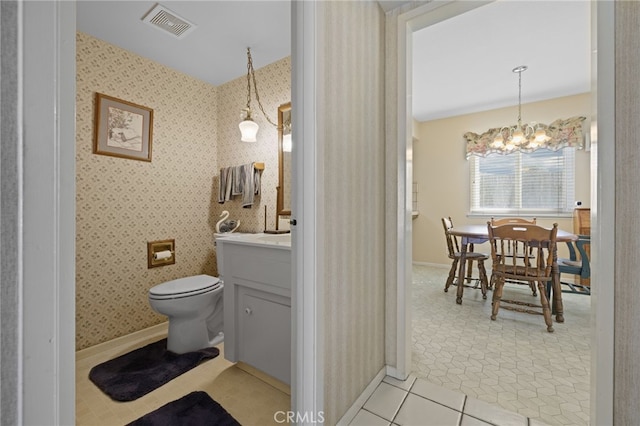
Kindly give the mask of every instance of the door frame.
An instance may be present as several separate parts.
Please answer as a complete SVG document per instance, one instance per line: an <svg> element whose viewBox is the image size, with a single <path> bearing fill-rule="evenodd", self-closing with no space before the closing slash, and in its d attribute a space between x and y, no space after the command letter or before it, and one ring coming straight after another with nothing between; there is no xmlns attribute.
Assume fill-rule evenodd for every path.
<svg viewBox="0 0 640 426"><path fill-rule="evenodd" d="M598 145L598 139L615 141L614 123L615 99L614 14L615 6L613 2L592 2L591 18L592 48L592 88L593 109L591 134L592 159L591 196L592 201L593 282L614 282L614 242L615 168L615 143ZM449 19L491 2L445 1L426 4L399 15L397 29L397 46L398 68L397 96L398 186L404 190L398 199L398 245L396 350L397 362L396 368L398 376L406 377L411 372L411 309L410 299L412 258L411 213L411 167L409 163L412 147L412 55L412 33L427 26ZM590 416L592 424L613 424L613 374L614 296L613 285L605 292L596 287L592 295L591 311L592 315L591 360L591 411Z"/></svg>

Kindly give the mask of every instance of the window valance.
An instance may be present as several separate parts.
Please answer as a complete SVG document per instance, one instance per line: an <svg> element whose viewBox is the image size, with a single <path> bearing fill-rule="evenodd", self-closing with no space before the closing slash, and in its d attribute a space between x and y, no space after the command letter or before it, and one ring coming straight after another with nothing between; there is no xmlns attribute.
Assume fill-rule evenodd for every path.
<svg viewBox="0 0 640 426"><path fill-rule="evenodd" d="M586 118L581 116L578 116L566 119L560 119L556 120L547 126L538 122L536 128L544 128L549 139L532 147L527 141L513 149L505 149L505 147L495 147L494 140L501 131L501 128L493 128L479 135L472 132L468 132L463 135L466 141L466 157L468 158L472 155L483 157L493 153L506 154L513 152L533 152L541 148L556 151L566 147L573 147L581 149L584 143L583 126L583 122Z"/></svg>

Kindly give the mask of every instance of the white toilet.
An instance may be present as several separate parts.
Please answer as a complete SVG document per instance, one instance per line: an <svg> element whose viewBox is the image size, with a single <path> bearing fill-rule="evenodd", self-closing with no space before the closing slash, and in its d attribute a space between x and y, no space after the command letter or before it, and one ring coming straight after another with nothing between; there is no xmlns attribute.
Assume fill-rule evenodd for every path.
<svg viewBox="0 0 640 426"><path fill-rule="evenodd" d="M169 326L167 344L167 350L180 354L217 345L223 341L223 283L218 278L207 275L198 275L178 279L162 283L151 288L148 296L151 307L157 312L169 318Z"/></svg>

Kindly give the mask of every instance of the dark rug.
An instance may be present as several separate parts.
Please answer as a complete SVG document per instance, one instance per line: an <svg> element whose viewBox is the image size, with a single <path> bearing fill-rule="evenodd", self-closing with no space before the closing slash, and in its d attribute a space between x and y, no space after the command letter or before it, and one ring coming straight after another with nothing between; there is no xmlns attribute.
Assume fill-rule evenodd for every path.
<svg viewBox="0 0 640 426"><path fill-rule="evenodd" d="M196 351L178 355L166 349L166 338L93 367L89 374L90 380L99 387L102 391L113 399L119 401L132 401L152 391L171 380L195 367L203 360L214 358L219 355L219 349L215 347L206 348Z"/></svg>
<svg viewBox="0 0 640 426"><path fill-rule="evenodd" d="M240 424L221 406L209 396L206 392L200 391L195 391L177 400L173 401L142 417L128 424L127 426L200 426L206 425L227 426L239 426Z"/></svg>

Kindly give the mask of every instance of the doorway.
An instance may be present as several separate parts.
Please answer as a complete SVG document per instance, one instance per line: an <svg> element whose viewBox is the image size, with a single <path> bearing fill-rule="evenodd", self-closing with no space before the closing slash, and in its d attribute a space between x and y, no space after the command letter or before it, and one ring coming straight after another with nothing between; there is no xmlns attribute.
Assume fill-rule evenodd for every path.
<svg viewBox="0 0 640 426"><path fill-rule="evenodd" d="M488 3L484 2L453 2L423 5L398 16L398 103L398 140L404 147L404 161L411 157L411 120L407 117L412 117L411 92L411 38L413 32L446 19L449 19ZM613 355L610 336L613 332L613 295L595 294L598 304L593 303L591 309L592 318L598 318L598 324L605 326L592 332L591 343L591 423L611 423L613 402L611 397L612 391ZM397 348L398 370L407 374L411 371L411 332L410 313L411 259L398 258L398 264L407 266L398 270L398 301ZM598 77L592 76L592 96L594 100L591 140L597 149L597 137L602 137L607 130L598 133L598 124L608 124L605 117L598 123L594 120L598 116L603 117L603 109L612 114L612 102L608 95L596 96L598 87L613 78L612 65L612 56L594 56L591 61L598 64ZM601 189L606 186L613 193L613 180L599 172L598 163L612 154L613 147L604 147L592 155L591 178L592 207L598 206L600 217L613 217L612 209L606 207L604 198L608 196ZM609 43L613 39L612 10L609 5L592 5L592 44ZM403 253L411 257L411 215L406 210L410 207L410 203L399 203L399 209L406 209L398 214L400 235L407 236L398 240L404 247ZM603 251L613 248L613 242L598 238L606 226L594 216L592 230L594 242ZM398 181L405 185L404 200L411 200L411 163L398 172ZM613 268L608 259L597 259L592 263L594 271L593 282L609 275L607 267ZM600 182L599 192L596 182ZM403 153L402 147L397 151Z"/></svg>

